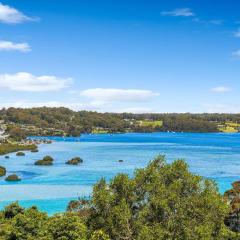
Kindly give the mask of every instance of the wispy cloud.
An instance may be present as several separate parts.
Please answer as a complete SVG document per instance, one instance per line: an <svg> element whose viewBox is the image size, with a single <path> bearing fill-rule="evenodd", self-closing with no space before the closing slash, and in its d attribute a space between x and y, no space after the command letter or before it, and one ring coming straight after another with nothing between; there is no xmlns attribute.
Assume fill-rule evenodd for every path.
<svg viewBox="0 0 240 240"><path fill-rule="evenodd" d="M191 10L193 9L187 8L179 8L175 9L171 11L165 11L161 12L161 14L167 16L182 17L191 17L195 15L195 13Z"/></svg>
<svg viewBox="0 0 240 240"><path fill-rule="evenodd" d="M240 59L240 50L235 50L237 51L232 52L232 56L238 59Z"/></svg>
<svg viewBox="0 0 240 240"><path fill-rule="evenodd" d="M138 114L143 113L151 113L155 112L150 108L146 107L128 107L130 108L125 108L117 110L117 112L122 113L140 113Z"/></svg>
<svg viewBox="0 0 240 240"><path fill-rule="evenodd" d="M212 92L221 93L223 93L231 91L232 89L228 87L224 86L220 86L210 89Z"/></svg>
<svg viewBox="0 0 240 240"><path fill-rule="evenodd" d="M151 99L151 98L159 95L158 93L148 90L130 89L126 89L106 88L95 88L93 89L88 89L81 92L80 95L91 99L95 101L96 102L132 102L145 101Z"/></svg>
<svg viewBox="0 0 240 240"><path fill-rule="evenodd" d="M204 112L211 113L239 113L240 111L240 105L223 104L203 104L204 110Z"/></svg>
<svg viewBox="0 0 240 240"><path fill-rule="evenodd" d="M0 2L0 22L10 24L15 24L24 22L29 21L36 20L33 18L29 17L25 15L21 12L14 8L7 5L5 5Z"/></svg>
<svg viewBox="0 0 240 240"><path fill-rule="evenodd" d="M201 19L197 17L193 19L193 22L204 24L208 25L212 24L213 25L220 25L224 23L224 20L219 19L211 20L207 20Z"/></svg>
<svg viewBox="0 0 240 240"><path fill-rule="evenodd" d="M234 32L234 36L238 38L240 38L240 29L238 29L238 30Z"/></svg>
<svg viewBox="0 0 240 240"><path fill-rule="evenodd" d="M4 74L0 75L0 88L6 88L10 90L19 91L35 92L54 91L59 90L65 88L71 83L71 79L69 78L65 78L65 79L54 76L49 76L45 75L41 76L35 76L29 73L25 72L18 72L20 73L12 74Z"/></svg>
<svg viewBox="0 0 240 240"><path fill-rule="evenodd" d="M28 43L16 43L9 41L1 41L0 39L0 51L14 51L27 52L31 51L31 49Z"/></svg>

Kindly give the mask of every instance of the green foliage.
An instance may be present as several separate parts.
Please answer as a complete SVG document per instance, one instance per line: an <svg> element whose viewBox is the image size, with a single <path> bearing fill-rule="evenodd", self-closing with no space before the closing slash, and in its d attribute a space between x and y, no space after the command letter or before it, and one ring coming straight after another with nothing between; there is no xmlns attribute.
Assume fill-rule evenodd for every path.
<svg viewBox="0 0 240 240"><path fill-rule="evenodd" d="M9 205L4 208L3 214L6 219L10 219L16 216L17 214L25 212L23 211L25 210L21 207L20 206L18 203L19 202L13 202L13 203Z"/></svg>
<svg viewBox="0 0 240 240"><path fill-rule="evenodd" d="M202 178L189 172L186 163L181 160L177 160L170 165L166 163L163 156L159 156L144 169L137 170L133 179L124 174L119 174L108 184L103 180L94 186L92 203L93 207L89 218L88 225L92 231L100 229L109 234L111 239L181 239L185 240L189 239L221 239L226 228L223 221L228 209L222 198L217 192L217 188L214 182Z"/></svg>
<svg viewBox="0 0 240 240"><path fill-rule="evenodd" d="M80 218L75 215L71 214L67 214L61 215L57 215L51 218L50 219L48 224L48 230L49 234L53 240L83 240L87 239L86 237L87 233L87 229L85 225L82 223Z"/></svg>
<svg viewBox="0 0 240 240"><path fill-rule="evenodd" d="M6 207L0 214L0 240L61 240L87 240L87 229L85 225L79 217L73 214L69 214L57 215L50 217L45 213L40 212L36 207L32 207L28 209L24 209L19 206L18 203L14 203Z"/></svg>
<svg viewBox="0 0 240 240"><path fill-rule="evenodd" d="M9 136L10 138L15 140L17 141L21 141L21 140L26 138L26 132L19 127L15 126L9 126L7 130L9 134Z"/></svg>
<svg viewBox="0 0 240 240"><path fill-rule="evenodd" d="M0 177L7 175L6 174L6 168L2 166L0 166Z"/></svg>
<svg viewBox="0 0 240 240"><path fill-rule="evenodd" d="M91 236L90 240L111 240L108 235L103 232L105 231L99 230L98 230L94 232L93 233Z"/></svg>
<svg viewBox="0 0 240 240"><path fill-rule="evenodd" d="M82 133L105 133L128 132L148 132L159 131L192 132L216 132L223 131L218 127L227 122L231 122L235 124L240 124L240 114L192 114L188 113L180 114L138 114L124 113L120 114L114 113L102 113L83 111L75 112L66 108L50 108L45 107L41 108L33 108L29 109L11 108L0 110L0 115L2 118L9 126L7 130L8 132L12 131L15 136L19 139L24 137L24 135L43 135L47 136L51 135L60 136L78 136Z"/></svg>

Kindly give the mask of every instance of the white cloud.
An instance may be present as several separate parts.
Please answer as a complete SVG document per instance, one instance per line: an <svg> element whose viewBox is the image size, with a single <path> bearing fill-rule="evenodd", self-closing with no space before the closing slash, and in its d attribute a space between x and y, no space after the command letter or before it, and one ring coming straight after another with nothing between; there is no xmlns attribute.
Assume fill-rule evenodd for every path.
<svg viewBox="0 0 240 240"><path fill-rule="evenodd" d="M212 92L221 93L227 92L231 91L231 88L224 86L219 86L211 89Z"/></svg>
<svg viewBox="0 0 240 240"><path fill-rule="evenodd" d="M240 50L235 50L237 51L232 52L232 56L236 58L240 58Z"/></svg>
<svg viewBox="0 0 240 240"><path fill-rule="evenodd" d="M234 31L234 36L238 38L240 38L240 29L238 29L235 33Z"/></svg>
<svg viewBox="0 0 240 240"><path fill-rule="evenodd" d="M153 110L151 108L143 107L130 107L128 108L124 108L117 111L117 112L122 113L153 113Z"/></svg>
<svg viewBox="0 0 240 240"><path fill-rule="evenodd" d="M184 17L188 17L195 16L194 11L193 13L192 9L188 8L177 8L177 9L170 11L164 11L161 13L162 15L171 16L177 17L181 16Z"/></svg>
<svg viewBox="0 0 240 240"><path fill-rule="evenodd" d="M25 108L40 107L44 107L42 106L49 107L66 107L72 109L78 110L82 108L87 107L83 104L79 103L68 103L56 101L42 102L33 102L21 100L19 101L10 102L0 103L0 108L7 108L11 107L20 108Z"/></svg>
<svg viewBox="0 0 240 240"><path fill-rule="evenodd" d="M240 111L240 105L223 104L204 104L203 106L205 110L204 111L204 112L211 113L239 113Z"/></svg>
<svg viewBox="0 0 240 240"><path fill-rule="evenodd" d="M96 88L94 89L89 89L85 90L80 93L81 96L87 97L98 103L109 102L132 102L145 101L151 99L151 98L160 95L157 93L153 92L149 90L129 89L125 89L107 88Z"/></svg>
<svg viewBox="0 0 240 240"><path fill-rule="evenodd" d="M12 74L4 74L0 75L0 88L6 88L10 90L18 91L37 92L50 91L54 91L59 90L65 88L71 83L71 79L70 78L62 79L64 78L59 78L55 76L45 76L47 75L39 76L35 76L29 73L25 72L18 72L20 73Z"/></svg>
<svg viewBox="0 0 240 240"><path fill-rule="evenodd" d="M21 23L27 21L31 21L34 19L32 18L27 16L22 13L16 9L7 5L3 5L0 1L0 22L4 23L13 24Z"/></svg>
<svg viewBox="0 0 240 240"><path fill-rule="evenodd" d="M29 45L27 44L29 43L16 43L9 41L1 41L0 39L0 51L14 51L27 52L31 51L31 49Z"/></svg>

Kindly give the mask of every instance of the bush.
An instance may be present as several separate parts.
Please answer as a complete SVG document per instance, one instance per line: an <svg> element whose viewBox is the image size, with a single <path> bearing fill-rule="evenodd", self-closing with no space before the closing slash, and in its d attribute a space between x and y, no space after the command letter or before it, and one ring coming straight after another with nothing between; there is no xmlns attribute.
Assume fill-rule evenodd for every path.
<svg viewBox="0 0 240 240"><path fill-rule="evenodd" d="M66 162L66 164L73 165L78 165L79 163L83 163L83 161L80 157L76 157L74 158L73 158L70 160Z"/></svg>
<svg viewBox="0 0 240 240"><path fill-rule="evenodd" d="M2 166L0 166L0 177L7 175L6 174L6 168Z"/></svg>
<svg viewBox="0 0 240 240"><path fill-rule="evenodd" d="M21 178L17 177L19 176L15 174L12 174L8 176L4 179L7 181L21 181Z"/></svg>
<svg viewBox="0 0 240 240"><path fill-rule="evenodd" d="M25 212L24 211L24 209L17 203L19 202L14 202L4 208L3 213L5 218L9 219L15 217L17 214Z"/></svg>
<svg viewBox="0 0 240 240"><path fill-rule="evenodd" d="M87 229L85 225L82 222L80 218L72 214L66 214L62 215L57 215L50 218L48 229L49 235L52 237L49 239L60 240L87 240Z"/></svg>
<svg viewBox="0 0 240 240"><path fill-rule="evenodd" d="M16 156L25 156L25 153L23 152L18 152L17 151Z"/></svg>

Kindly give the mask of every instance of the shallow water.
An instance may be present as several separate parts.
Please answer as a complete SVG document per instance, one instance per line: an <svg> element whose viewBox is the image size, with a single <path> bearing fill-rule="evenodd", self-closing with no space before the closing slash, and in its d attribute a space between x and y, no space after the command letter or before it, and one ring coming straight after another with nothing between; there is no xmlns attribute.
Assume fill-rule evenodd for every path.
<svg viewBox="0 0 240 240"><path fill-rule="evenodd" d="M34 153L26 152L26 156L18 157L14 154L7 154L11 157L7 159L0 155L0 165L4 166L8 169L8 174L15 173L22 177L22 181L15 183L4 182L4 178L0 178L0 208L12 201L19 200L22 205L28 207L32 205L36 205L42 210L52 214L58 212L64 211L68 202L79 197L89 197L93 184L103 176L108 180L118 173L123 172L132 175L135 168L140 168L146 166L148 162L158 154L165 154L168 162L178 158L184 158L189 165L191 171L198 174L215 180L218 184L221 193L230 188L231 182L238 180L240 171L240 134L206 133L208 134L198 133L133 133L129 134L112 134L90 135L83 135L79 138L70 138L52 137L54 144L43 144L39 146L39 153ZM35 166L34 162L46 155L50 155L54 157L55 161L53 166ZM66 161L77 155L84 159L83 165L75 166L64 165ZM120 159L125 161L121 163L117 162Z"/></svg>

